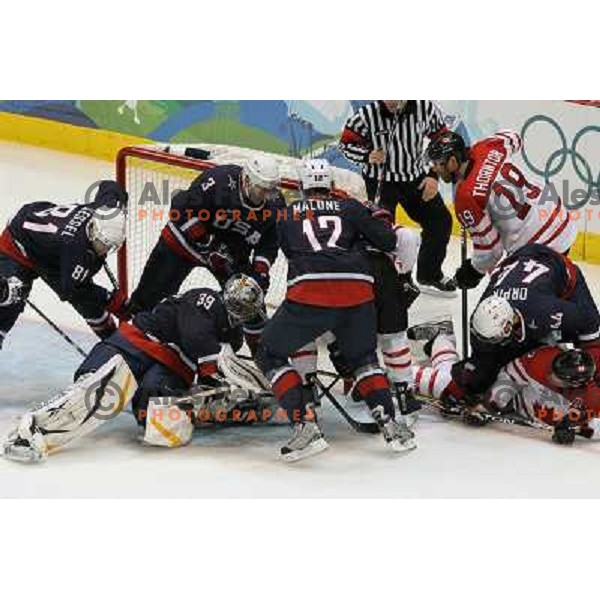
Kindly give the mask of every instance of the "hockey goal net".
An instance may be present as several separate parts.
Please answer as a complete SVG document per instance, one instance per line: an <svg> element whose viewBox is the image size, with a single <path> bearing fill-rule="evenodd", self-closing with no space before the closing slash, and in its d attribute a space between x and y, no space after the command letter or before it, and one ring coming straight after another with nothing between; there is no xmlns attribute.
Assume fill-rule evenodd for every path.
<svg viewBox="0 0 600 600"><path fill-rule="evenodd" d="M174 192L187 188L200 173L218 164L243 164L247 157L257 151L230 147L202 145L202 149L210 149L210 160L201 160L183 155L186 147L126 147L118 153L116 168L118 181L129 193L129 204L125 243L119 251L118 262L119 287L129 295L137 286L149 255L169 217L170 200ZM271 283L266 300L269 307L277 307L285 297L287 269L286 262L281 252L271 270ZM288 201L298 195L299 183L296 177L299 159L274 156L280 164L282 192ZM184 283L180 291L196 287L209 287L218 289L218 282L205 268L195 268ZM362 195L362 180L356 174L336 168L335 176L338 186L355 195Z"/></svg>

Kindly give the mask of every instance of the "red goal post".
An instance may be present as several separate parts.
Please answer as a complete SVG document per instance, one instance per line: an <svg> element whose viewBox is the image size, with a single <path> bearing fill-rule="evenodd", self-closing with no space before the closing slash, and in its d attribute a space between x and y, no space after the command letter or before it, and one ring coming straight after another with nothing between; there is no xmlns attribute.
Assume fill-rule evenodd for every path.
<svg viewBox="0 0 600 600"><path fill-rule="evenodd" d="M126 294L131 293L138 281L146 261L160 234L161 230L168 218L169 205L163 197L162 217L154 206L152 219L140 219L141 198L149 183L154 185L154 191L166 192L170 202L170 194L176 189L185 189L200 173L217 165L217 162L202 160L168 152L164 149L144 147L125 147L119 151L116 161L116 180L129 192L129 205L126 230L126 240L120 249L117 258L119 287ZM287 268L281 255L275 263L271 276L272 281L267 300L269 305L279 305L284 293ZM202 285L215 286L216 282L205 269L194 269L194 273L184 284L183 288ZM299 189L300 185L297 179L285 177L281 179L281 187L284 193ZM220 160L221 165L224 162L237 162ZM154 220L155 214L159 214L159 218Z"/></svg>

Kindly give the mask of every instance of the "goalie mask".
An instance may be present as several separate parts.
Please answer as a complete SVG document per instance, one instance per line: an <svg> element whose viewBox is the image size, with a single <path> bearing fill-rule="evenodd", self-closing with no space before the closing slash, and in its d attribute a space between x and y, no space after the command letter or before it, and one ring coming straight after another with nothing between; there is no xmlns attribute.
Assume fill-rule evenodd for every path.
<svg viewBox="0 0 600 600"><path fill-rule="evenodd" d="M126 220L124 211L120 211L116 213L111 209L103 213L103 209L99 208L89 222L87 231L90 242L98 255L103 256L122 245L125 239L125 228Z"/></svg>
<svg viewBox="0 0 600 600"><path fill-rule="evenodd" d="M264 298L262 290L256 281L247 275L239 274L230 278L224 285L223 295L224 303L231 320L234 324L246 323L258 318L264 319L266 316L264 310Z"/></svg>

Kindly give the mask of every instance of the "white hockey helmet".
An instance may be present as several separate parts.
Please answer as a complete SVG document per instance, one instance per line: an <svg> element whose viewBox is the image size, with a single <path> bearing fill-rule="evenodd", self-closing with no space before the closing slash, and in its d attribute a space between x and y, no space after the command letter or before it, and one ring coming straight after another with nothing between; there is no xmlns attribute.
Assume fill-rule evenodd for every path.
<svg viewBox="0 0 600 600"><path fill-rule="evenodd" d="M248 177L251 185L266 189L275 189L279 183L279 166L275 159L266 155L257 155L246 161L244 168L244 172Z"/></svg>
<svg viewBox="0 0 600 600"><path fill-rule="evenodd" d="M89 221L87 231L88 237L95 251L100 255L104 255L117 248L122 245L125 240L125 231L126 221L125 212L121 210L115 212L114 208L107 209L97 208L94 215Z"/></svg>
<svg viewBox="0 0 600 600"><path fill-rule="evenodd" d="M257 155L247 160L243 168L243 178L247 184L244 187L244 193L249 203L248 207L253 209L262 208L268 199L276 190L279 184L280 179L278 163L272 157L265 155Z"/></svg>
<svg viewBox="0 0 600 600"><path fill-rule="evenodd" d="M332 169L328 161L324 159L307 159L302 164L300 171L300 177L302 189L305 190L318 188L330 189L333 182Z"/></svg>
<svg viewBox="0 0 600 600"><path fill-rule="evenodd" d="M507 343L510 339L514 326L516 313L508 301L502 297L496 296L490 296L479 303L474 312L471 318L471 331L475 337L485 342L493 344L500 344Z"/></svg>

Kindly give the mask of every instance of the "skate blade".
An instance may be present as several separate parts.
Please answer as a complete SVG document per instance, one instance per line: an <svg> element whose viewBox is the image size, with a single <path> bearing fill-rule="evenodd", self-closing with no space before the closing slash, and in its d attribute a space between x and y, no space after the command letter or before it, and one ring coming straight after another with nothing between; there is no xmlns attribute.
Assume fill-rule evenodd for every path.
<svg viewBox="0 0 600 600"><path fill-rule="evenodd" d="M303 450L295 451L289 453L281 456L281 460L287 463L296 462L317 454L322 452L328 449L329 445L325 439L321 438Z"/></svg>
<svg viewBox="0 0 600 600"><path fill-rule="evenodd" d="M411 413L407 415L399 415L398 420L404 424L407 428L412 429L417 423L420 416L416 413Z"/></svg>
<svg viewBox="0 0 600 600"><path fill-rule="evenodd" d="M432 296L447 298L452 298L458 296L458 290L452 291L444 291L440 290L436 287L423 284L417 284L422 293Z"/></svg>
<svg viewBox="0 0 600 600"><path fill-rule="evenodd" d="M402 443L397 440L391 441L393 442L388 443L388 447L395 453L403 453L411 451L416 449L417 445L414 439L411 439L406 442Z"/></svg>

